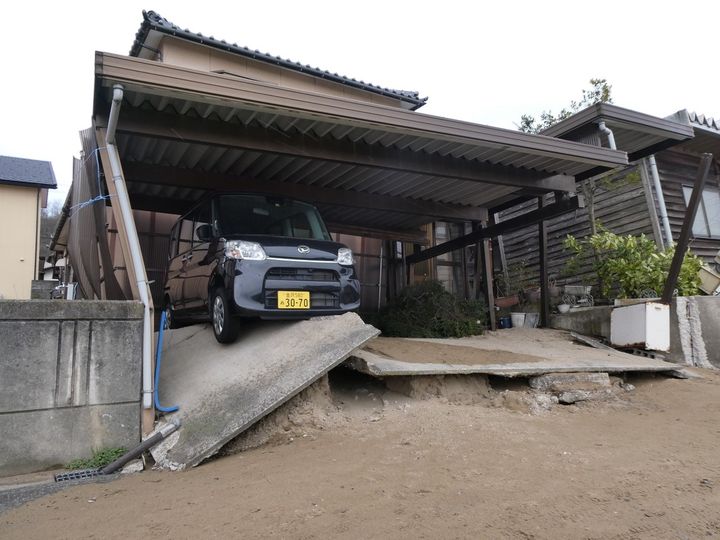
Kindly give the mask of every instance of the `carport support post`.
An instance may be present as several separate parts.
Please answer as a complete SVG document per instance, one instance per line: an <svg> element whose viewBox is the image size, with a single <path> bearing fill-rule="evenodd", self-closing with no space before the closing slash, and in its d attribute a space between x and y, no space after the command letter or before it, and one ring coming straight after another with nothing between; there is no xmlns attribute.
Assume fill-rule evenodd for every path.
<svg viewBox="0 0 720 540"><path fill-rule="evenodd" d="M118 233L120 237L123 254L133 296L133 299L138 300L140 296L136 277L131 260L128 235L122 212L117 207L117 191L113 182L108 180L106 175L106 186L110 195L110 201L114 216L118 224ZM111 171L112 169L106 147L107 143L105 129L96 127L96 136L100 150L100 156L104 171ZM154 428L155 412L154 405L151 401L150 408L141 407L141 419L142 433L145 435L151 432ZM150 314L151 336L153 335L154 315L154 308L148 285L148 290ZM152 340L150 372L154 373L155 344Z"/></svg>
<svg viewBox="0 0 720 540"><path fill-rule="evenodd" d="M688 203L681 231L676 245L674 254L664 288L661 301L665 304L670 304L672 300L673 295L688 245L691 232L695 219L698 207L702 198L703 189L712 163L713 155L710 153L703 153L691 197Z"/></svg>
<svg viewBox="0 0 720 540"><path fill-rule="evenodd" d="M545 220L541 219L538 224L539 239L539 266L541 294L540 299L541 304L540 309L540 327L547 327L549 322L550 314L547 265L547 224ZM543 195L538 198L538 209L542 209L544 204Z"/></svg>
<svg viewBox="0 0 720 540"><path fill-rule="evenodd" d="M493 265L491 247L492 238L485 238L482 242L482 276L485 287L486 300L488 305L488 309L490 328L493 331L497 329L495 313L495 307L493 287Z"/></svg>

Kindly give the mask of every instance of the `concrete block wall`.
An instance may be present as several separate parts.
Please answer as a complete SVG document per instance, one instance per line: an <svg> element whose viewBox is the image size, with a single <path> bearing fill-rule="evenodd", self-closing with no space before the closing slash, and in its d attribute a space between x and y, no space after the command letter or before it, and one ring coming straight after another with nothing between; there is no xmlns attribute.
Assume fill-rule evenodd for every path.
<svg viewBox="0 0 720 540"><path fill-rule="evenodd" d="M720 296L691 296L674 298L670 306L670 351L664 354L669 361L691 366L711 368L720 368ZM590 336L610 337L610 317L612 306L599 306L551 316L549 327L573 331ZM625 305L642 302L646 300L629 299L620 302Z"/></svg>
<svg viewBox="0 0 720 540"><path fill-rule="evenodd" d="M37 471L65 464L75 458L90 456L93 449L124 446L130 448L140 441L142 305L136 302L40 300L16 301L0 301L0 477Z"/></svg>

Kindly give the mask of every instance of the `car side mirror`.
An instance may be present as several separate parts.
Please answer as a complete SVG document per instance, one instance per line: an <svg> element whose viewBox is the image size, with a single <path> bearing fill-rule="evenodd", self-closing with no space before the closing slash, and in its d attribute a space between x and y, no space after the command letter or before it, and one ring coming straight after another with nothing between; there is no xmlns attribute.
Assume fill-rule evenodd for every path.
<svg viewBox="0 0 720 540"><path fill-rule="evenodd" d="M199 240L204 242L211 240L212 236L212 231L210 225L206 224L202 224L196 228L196 236Z"/></svg>

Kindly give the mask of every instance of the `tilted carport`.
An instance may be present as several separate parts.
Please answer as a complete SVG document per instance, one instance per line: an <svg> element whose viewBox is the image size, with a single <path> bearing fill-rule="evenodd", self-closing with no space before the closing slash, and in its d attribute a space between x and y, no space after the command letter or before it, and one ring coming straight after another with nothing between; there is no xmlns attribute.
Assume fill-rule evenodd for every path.
<svg viewBox="0 0 720 540"><path fill-rule="evenodd" d="M133 209L180 214L207 190L234 189L292 196L318 205L332 231L379 238L423 242L420 226L435 221L486 223L489 214L499 208L548 193L573 194L576 180L628 163L626 153L600 147L443 118L362 101L293 89L225 74L212 73L141 59L97 52L94 116L97 145L103 149L113 85L122 85L124 97L117 124L117 144L124 178ZM544 216L574 208L565 200L561 206L544 209Z"/></svg>

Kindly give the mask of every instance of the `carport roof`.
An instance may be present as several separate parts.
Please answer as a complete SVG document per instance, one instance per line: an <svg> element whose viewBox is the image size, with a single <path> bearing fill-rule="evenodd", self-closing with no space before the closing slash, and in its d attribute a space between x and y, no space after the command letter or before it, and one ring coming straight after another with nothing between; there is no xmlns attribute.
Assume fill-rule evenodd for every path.
<svg viewBox="0 0 720 540"><path fill-rule="evenodd" d="M125 100L120 115L117 140L124 166L133 172L126 175L134 206L171 200L192 202L205 190L223 187L282 188L307 192L307 199L318 203L329 222L405 230L443 218L466 221L484 218L483 209L552 191L575 191L575 179L627 164L626 152L418 113L387 106L289 88L135 58L96 53L96 93L94 111L97 126L102 126L108 113L112 85L119 83L125 87Z"/></svg>

